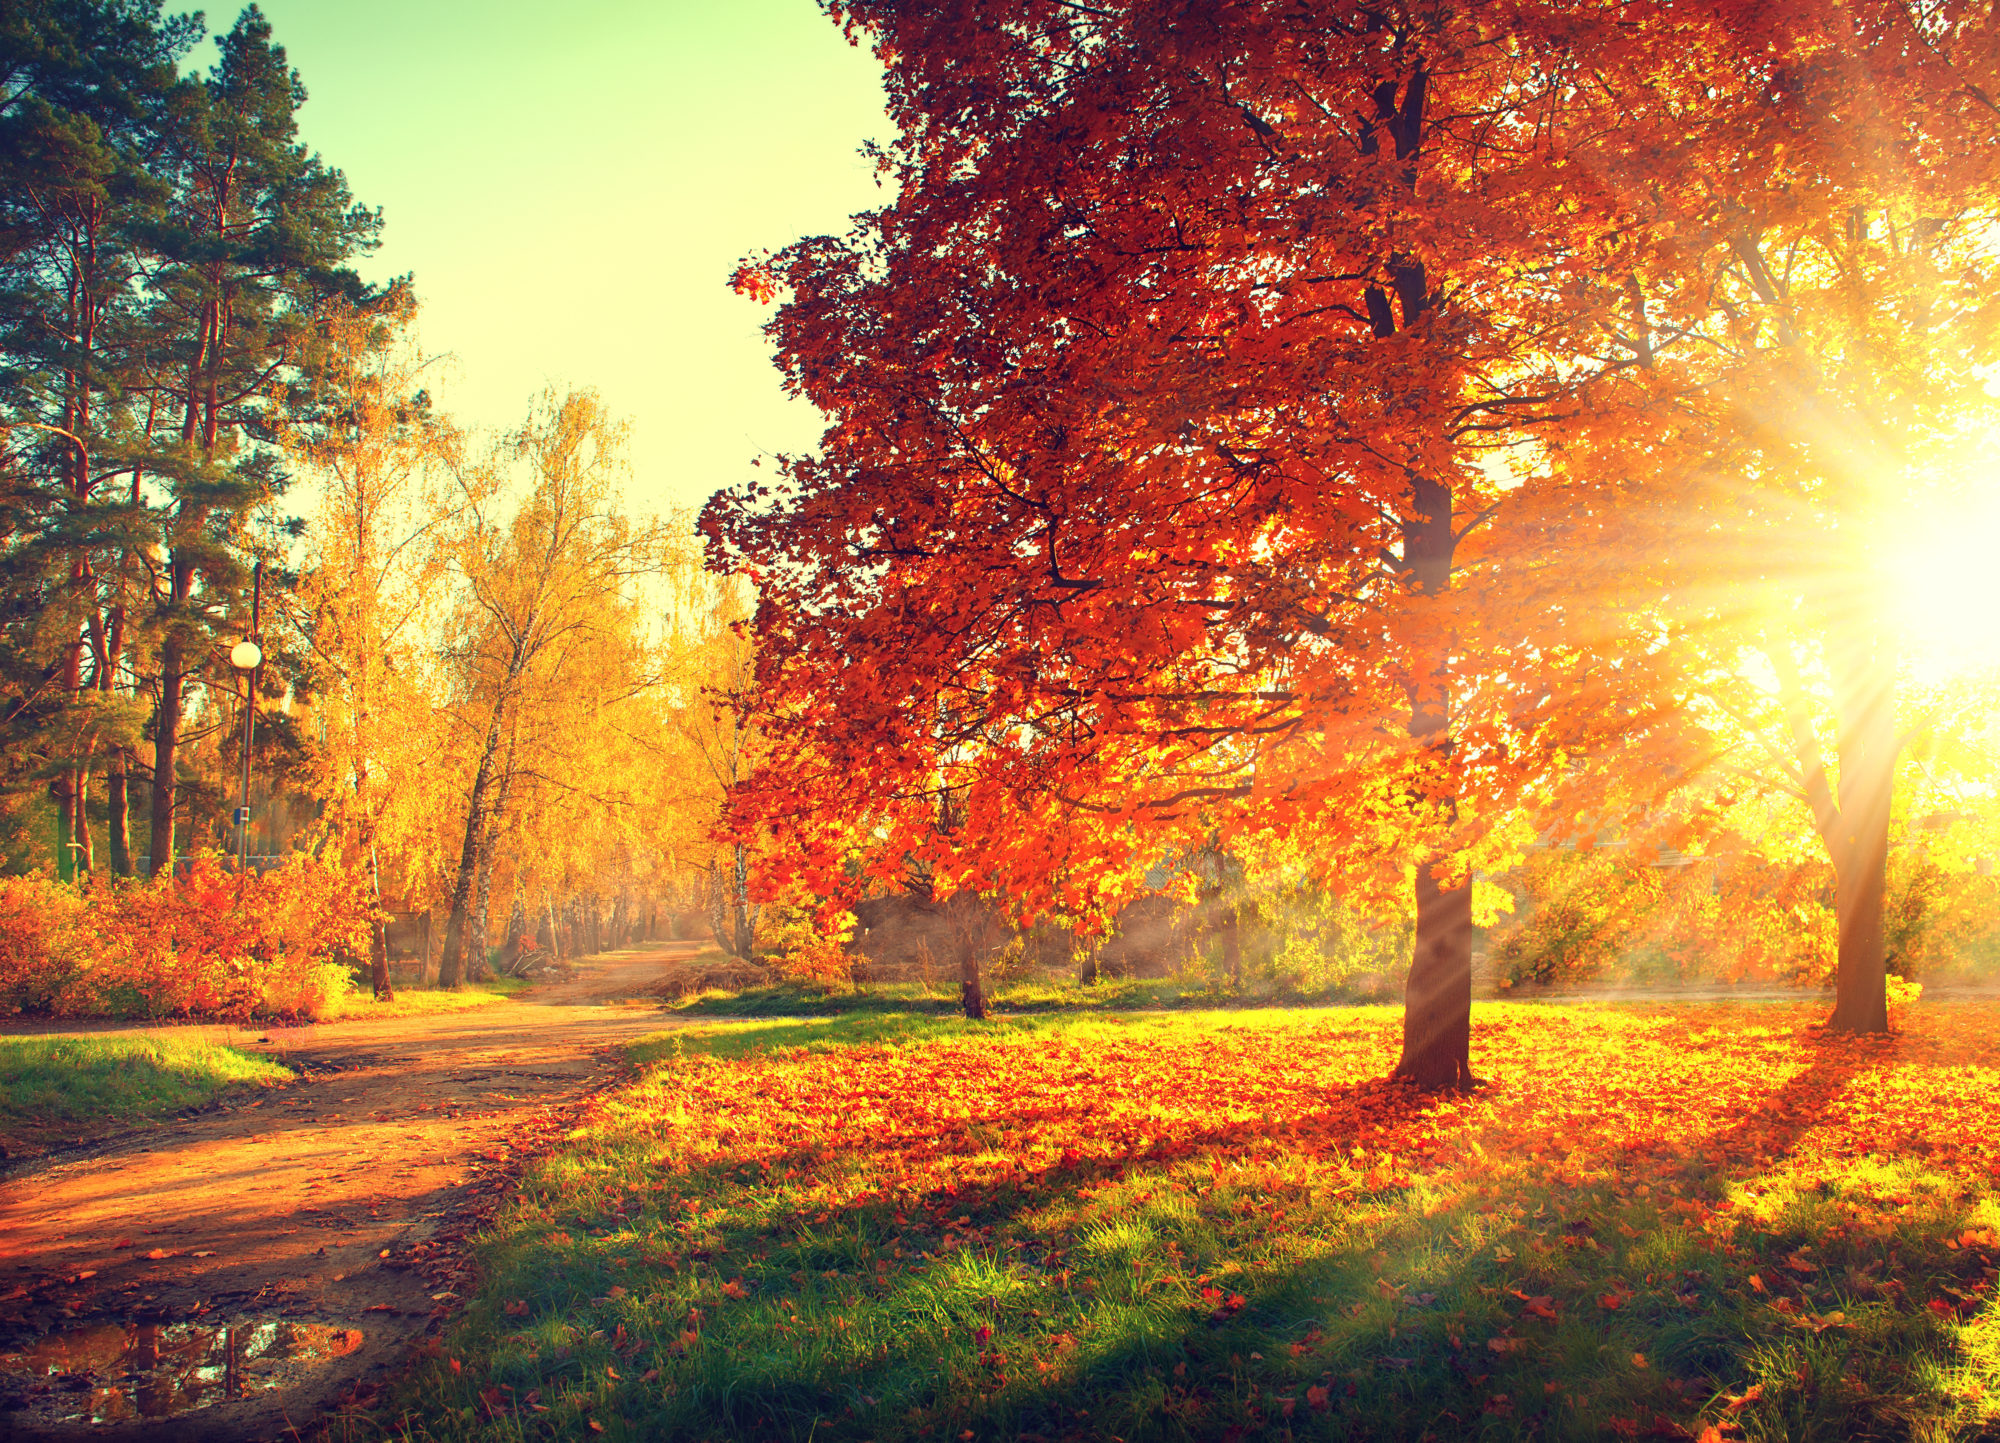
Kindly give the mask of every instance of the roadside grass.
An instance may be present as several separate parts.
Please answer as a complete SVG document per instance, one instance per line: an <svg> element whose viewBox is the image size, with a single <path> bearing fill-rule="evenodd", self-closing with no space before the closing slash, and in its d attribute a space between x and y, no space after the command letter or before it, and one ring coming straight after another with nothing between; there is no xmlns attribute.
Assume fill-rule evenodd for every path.
<svg viewBox="0 0 2000 1443"><path fill-rule="evenodd" d="M0 1036L0 1141L10 1153L34 1150L86 1134L151 1120L209 1103L233 1092L268 1086L291 1079L291 1071L262 1057L208 1042L149 1036Z"/></svg>
<svg viewBox="0 0 2000 1443"><path fill-rule="evenodd" d="M2000 1004L1912 1008L1895 1039L1843 1039L1819 1032L1817 1007L1480 1006L1473 1047L1488 1084L1469 1096L1430 1096L1380 1080L1393 1060L1399 1018L1390 1008L1029 1017L972 1025L935 1016L879 1013L690 1027L635 1046L639 1077L529 1174L481 1250L482 1291L374 1421L349 1416L346 1435L409 1439L969 1439L1452 1438L1972 1439L2000 1437L2000 1025Z"/></svg>
<svg viewBox="0 0 2000 1443"><path fill-rule="evenodd" d="M1152 979L1104 979L1087 986L1068 979L1016 979L990 984L986 994L991 1010L1012 1014L1055 1012L1117 1012L1137 1010L1205 1010L1299 1005L1307 999L1292 994L1276 995L1258 991L1239 993L1224 985L1196 977ZM711 989L670 1002L669 1009L693 1016L833 1016L857 1013L959 1015L960 1001L956 986L911 981L852 984L826 984L790 979L769 985L732 990Z"/></svg>
<svg viewBox="0 0 2000 1443"><path fill-rule="evenodd" d="M494 977L482 982L465 984L461 989L398 988L392 1001L379 1001L364 991L348 995L321 1021L370 1020L454 1013L507 1001L530 987L532 983L526 979Z"/></svg>

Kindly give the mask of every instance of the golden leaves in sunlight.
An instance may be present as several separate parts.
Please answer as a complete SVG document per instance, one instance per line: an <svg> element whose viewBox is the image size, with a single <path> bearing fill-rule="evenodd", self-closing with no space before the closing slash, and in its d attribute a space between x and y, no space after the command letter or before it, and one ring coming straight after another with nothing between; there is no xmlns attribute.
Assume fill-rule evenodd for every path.
<svg viewBox="0 0 2000 1443"><path fill-rule="evenodd" d="M1519 1168L1567 1185L1621 1178L1644 1194L1649 1176L1689 1163L1743 1176L1769 1167L1832 1164L1871 1153L1906 1155L1958 1170L2000 1175L2000 1004L1978 1002L1911 1010L1903 1033L1887 1038L1848 1038L1819 1030L1816 1004L1613 1009L1502 1004L1480 1012L1474 1054L1491 1060L1487 1085L1467 1097L1439 1097L1380 1080L1397 1055L1398 1025L1385 1014L1179 1019L1044 1032L1027 1023L919 1046L854 1046L831 1056L789 1047L744 1060L693 1057L638 1090L626 1106L672 1112L677 1165L690 1169L751 1163L814 1185L817 1201L831 1207L1028 1184L1042 1175L1115 1172L1132 1163L1206 1154L1215 1170L1281 1153L1309 1171L1312 1185L1356 1193L1408 1187L1419 1173L1434 1187ZM1688 1204L1692 1225L1704 1225L1707 1209Z"/></svg>

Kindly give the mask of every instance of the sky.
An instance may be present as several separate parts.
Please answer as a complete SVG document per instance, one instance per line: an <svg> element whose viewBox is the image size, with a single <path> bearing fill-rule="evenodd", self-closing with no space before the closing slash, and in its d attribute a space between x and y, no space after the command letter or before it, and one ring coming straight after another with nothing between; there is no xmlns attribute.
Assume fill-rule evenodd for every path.
<svg viewBox="0 0 2000 1443"><path fill-rule="evenodd" d="M877 65L808 0L261 0L310 98L300 113L301 138L345 174L357 201L384 211L384 246L361 267L370 280L411 272L421 303L419 338L426 352L450 355L432 394L460 423L499 430L518 423L544 386L593 386L632 427L632 502L641 509L696 507L713 491L749 477L752 457L811 448L822 426L814 408L785 396L760 327L768 312L728 290L728 276L747 253L846 228L848 217L887 198L857 150L868 137L889 138ZM210 30L227 30L239 11L231 3L206 9ZM193 58L205 69L216 53L206 41Z"/></svg>

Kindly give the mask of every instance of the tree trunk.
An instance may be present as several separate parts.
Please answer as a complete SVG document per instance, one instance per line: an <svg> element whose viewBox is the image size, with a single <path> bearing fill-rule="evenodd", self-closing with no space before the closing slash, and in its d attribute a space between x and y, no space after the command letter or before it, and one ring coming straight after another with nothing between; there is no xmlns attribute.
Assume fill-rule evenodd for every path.
<svg viewBox="0 0 2000 1443"><path fill-rule="evenodd" d="M1876 637L1858 643L1840 690L1839 801L1833 836L1827 839L1835 870L1838 947L1835 1006L1828 1027L1842 1032L1881 1033L1888 1031L1884 915L1889 826L1897 744L1894 727L1891 675Z"/></svg>
<svg viewBox="0 0 2000 1443"><path fill-rule="evenodd" d="M984 1020L987 1014L982 984L979 951L974 938L968 933L960 938L959 945L960 954L959 963L962 1012L968 1020Z"/></svg>
<svg viewBox="0 0 2000 1443"><path fill-rule="evenodd" d="M1222 958L1233 988L1240 992L1243 984L1242 969L1242 953L1238 909L1232 906L1224 910L1221 917L1220 934Z"/></svg>
<svg viewBox="0 0 2000 1443"><path fill-rule="evenodd" d="M945 905L951 919L957 949L962 1011L967 1020L985 1020L987 1014L981 975L981 962L986 940L986 922L976 897L969 893L956 893Z"/></svg>
<svg viewBox="0 0 2000 1443"><path fill-rule="evenodd" d="M89 783L91 774L88 754L84 763L76 771L76 783L73 797L74 817L73 832L80 845L78 853L78 869L81 874L88 875L96 871L93 835L89 823L88 805Z"/></svg>
<svg viewBox="0 0 2000 1443"><path fill-rule="evenodd" d="M490 896L497 838L489 835L481 846L478 864L471 940L466 965L466 979L476 982L486 980L488 940L490 936Z"/></svg>
<svg viewBox="0 0 2000 1443"><path fill-rule="evenodd" d="M746 959L751 958L754 945L755 910L749 902L747 888L747 849L738 843L734 848L734 860L732 880L732 918L734 938L734 955Z"/></svg>
<svg viewBox="0 0 2000 1443"><path fill-rule="evenodd" d="M57 879L63 882L74 882L77 874L77 849L74 829L75 807L75 773L66 767L52 779L49 786L50 797L55 817L55 855Z"/></svg>
<svg viewBox="0 0 2000 1443"><path fill-rule="evenodd" d="M119 877L131 877L134 869L130 832L130 797L126 750L121 746L112 748L107 764L106 797L108 820L108 845L112 870Z"/></svg>
<svg viewBox="0 0 2000 1443"><path fill-rule="evenodd" d="M1472 879L1469 870L1463 881L1449 888L1438 885L1429 863L1418 865L1415 888L1418 916L1413 960L1406 986L1402 1056L1393 1075L1426 1088L1464 1088L1474 1082L1469 1063L1469 1033L1471 1002Z"/></svg>
<svg viewBox="0 0 2000 1443"><path fill-rule="evenodd" d="M372 991L377 1000L392 1001L395 995L389 972L386 930L386 922L379 915L371 921L370 966ZM380 905L378 897L376 904L378 911Z"/></svg>
<svg viewBox="0 0 2000 1443"><path fill-rule="evenodd" d="M177 752L182 715L184 675L184 643L172 630L162 642L159 657L160 694L154 722L154 761L150 816L150 874L172 878L176 843L175 825Z"/></svg>
<svg viewBox="0 0 2000 1443"><path fill-rule="evenodd" d="M518 888L517 879L517 889L511 905L502 948L502 967L512 976L519 965L521 956L530 948L529 931L523 900Z"/></svg>
<svg viewBox="0 0 2000 1443"><path fill-rule="evenodd" d="M1394 1076L1427 1088L1463 1088L1474 1084L1469 1058L1471 997L1472 881L1469 867L1456 885L1440 887L1432 869L1442 858L1427 855L1417 864L1414 888L1417 922L1411 969L1406 985L1403 1048ZM1451 488L1412 473L1412 516L1404 523L1404 560L1420 593L1438 596L1449 588L1455 540L1452 525ZM1413 740L1442 768L1452 752L1450 676L1444 656L1413 661L1409 733ZM1436 798L1448 816L1456 812L1452 794Z"/></svg>
<svg viewBox="0 0 2000 1443"><path fill-rule="evenodd" d="M438 975L439 988L455 988L460 985L464 950L485 823L496 753L500 744L502 719L497 709L491 721L471 790L460 858L455 876Z"/></svg>
<svg viewBox="0 0 2000 1443"><path fill-rule="evenodd" d="M372 820L364 819L365 839L370 866L373 915L370 928L370 967L372 992L378 1000L393 1000L395 994L389 971L386 920L382 915L382 902Z"/></svg>

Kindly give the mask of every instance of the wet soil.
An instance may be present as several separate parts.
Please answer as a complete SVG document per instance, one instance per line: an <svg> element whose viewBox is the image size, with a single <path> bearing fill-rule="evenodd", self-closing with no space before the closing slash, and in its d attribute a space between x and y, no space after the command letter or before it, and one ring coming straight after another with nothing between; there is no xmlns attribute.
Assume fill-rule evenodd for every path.
<svg viewBox="0 0 2000 1443"><path fill-rule="evenodd" d="M506 1003L453 1014L274 1029L228 1039L287 1064L300 1078L248 1101L0 1170L0 1439L255 1440L305 1434L344 1399L363 1399L426 1333L436 1333L466 1287L464 1242L505 1198L522 1164L558 1141L589 1097L619 1080L618 1044L673 1024L650 993L697 945L664 942L585 959L567 976Z"/></svg>

